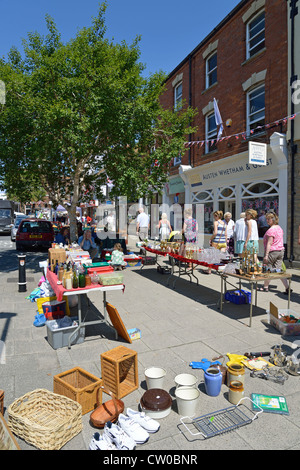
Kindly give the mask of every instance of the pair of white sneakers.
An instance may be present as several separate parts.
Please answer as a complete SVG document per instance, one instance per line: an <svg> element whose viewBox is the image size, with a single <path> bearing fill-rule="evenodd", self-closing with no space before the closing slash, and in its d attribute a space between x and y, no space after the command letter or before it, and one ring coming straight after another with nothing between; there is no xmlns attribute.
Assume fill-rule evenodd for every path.
<svg viewBox="0 0 300 470"><path fill-rule="evenodd" d="M114 424L110 422L106 423L102 437L99 433L95 433L90 444L90 450L134 450L137 444L142 444L148 441L149 437L149 433L153 433L158 431L161 425L156 421L152 419L143 412L141 413L137 411L127 408L127 416L120 414L118 420L118 424Z"/></svg>

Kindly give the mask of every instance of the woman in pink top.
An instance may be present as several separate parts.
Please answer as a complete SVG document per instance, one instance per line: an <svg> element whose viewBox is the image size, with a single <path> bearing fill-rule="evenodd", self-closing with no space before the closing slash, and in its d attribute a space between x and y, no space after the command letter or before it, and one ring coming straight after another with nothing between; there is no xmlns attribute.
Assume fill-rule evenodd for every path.
<svg viewBox="0 0 300 470"><path fill-rule="evenodd" d="M270 212L266 214L267 221L269 228L266 232L263 238L264 248L264 254L263 263L269 268L274 268L279 271L281 271L283 260L284 255L283 232L282 228L278 224L278 217L274 212ZM265 281L264 285L265 286L259 289L262 291L268 292L268 288L270 281ZM281 279L285 287L285 294L288 294L288 283L287 279Z"/></svg>

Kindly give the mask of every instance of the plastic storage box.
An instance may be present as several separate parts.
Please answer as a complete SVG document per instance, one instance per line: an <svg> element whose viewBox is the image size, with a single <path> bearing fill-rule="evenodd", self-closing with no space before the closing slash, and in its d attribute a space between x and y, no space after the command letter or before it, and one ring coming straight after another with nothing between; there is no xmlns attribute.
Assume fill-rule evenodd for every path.
<svg viewBox="0 0 300 470"><path fill-rule="evenodd" d="M227 300L231 302L236 304L240 304L251 303L251 292L246 291L242 289L241 290L229 291L228 290L225 294L225 300Z"/></svg>
<svg viewBox="0 0 300 470"><path fill-rule="evenodd" d="M78 325L72 325L67 327L57 328L54 326L61 320L52 320L50 321L46 321L47 331L47 338L50 345L55 349L63 348L68 346L69 338L71 334L75 331ZM84 342L85 334L85 327L81 327L77 333L72 340L72 344L79 344ZM74 321L78 321L79 318L71 317L72 322Z"/></svg>
<svg viewBox="0 0 300 470"><path fill-rule="evenodd" d="M99 275L99 283L104 286L112 285L123 284L123 273L118 271L113 271L115 272L101 273Z"/></svg>
<svg viewBox="0 0 300 470"><path fill-rule="evenodd" d="M284 336L293 336L300 335L300 321L296 323L286 323L279 318L288 315L292 315L296 318L300 320L300 315L295 312L295 311L289 309L283 310L285 309L279 309L278 312L279 317L278 319L271 314L269 310L266 311L268 316L268 323L276 328Z"/></svg>

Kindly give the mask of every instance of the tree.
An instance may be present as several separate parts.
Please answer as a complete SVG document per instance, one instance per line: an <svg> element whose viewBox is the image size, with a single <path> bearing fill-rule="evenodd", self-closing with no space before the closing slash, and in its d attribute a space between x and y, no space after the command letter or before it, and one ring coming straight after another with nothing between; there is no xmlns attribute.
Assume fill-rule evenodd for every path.
<svg viewBox="0 0 300 470"><path fill-rule="evenodd" d="M139 61L139 36L130 46L123 42L115 44L104 37L106 31L104 17L107 6L105 2L99 6L98 16L93 18L92 25L79 31L75 38L64 44L51 16L46 16L48 34L44 38L38 33L29 33L27 39L23 41L24 59L16 49L12 48L7 59L0 59L0 78L6 83L6 103L0 111L0 176L3 186L14 188L21 200L35 187L44 187L54 205L66 201L70 202L68 209L71 226L71 240L75 239L76 207L84 198L89 189L98 194L107 177L115 181L111 196L122 195L134 200L160 189L167 179L170 160L184 149L185 136L194 130L189 125L196 111L185 105L181 113L162 109L159 99L164 87L165 73L159 72L146 78L142 77L143 66Z"/></svg>

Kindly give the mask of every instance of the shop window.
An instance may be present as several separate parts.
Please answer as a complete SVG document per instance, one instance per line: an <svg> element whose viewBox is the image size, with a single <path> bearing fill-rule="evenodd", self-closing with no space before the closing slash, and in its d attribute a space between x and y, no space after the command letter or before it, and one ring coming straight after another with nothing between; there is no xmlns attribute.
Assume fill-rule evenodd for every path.
<svg viewBox="0 0 300 470"><path fill-rule="evenodd" d="M247 59L251 58L265 47L265 12L260 13L247 24L246 37L247 51Z"/></svg>
<svg viewBox="0 0 300 470"><path fill-rule="evenodd" d="M174 107L175 111L182 109L182 83L181 81L174 89Z"/></svg>
<svg viewBox="0 0 300 470"><path fill-rule="evenodd" d="M266 213L270 211L274 212L278 215L279 203L279 192L278 179L273 179L275 180L263 181L255 183L250 183L247 185L243 185L242 190L242 210L252 209L256 210L258 214L258 219Z"/></svg>
<svg viewBox="0 0 300 470"><path fill-rule="evenodd" d="M208 88L217 82L217 53L214 53L213 55L209 57L206 61L206 88Z"/></svg>
<svg viewBox="0 0 300 470"><path fill-rule="evenodd" d="M213 232L213 197L212 190L202 191L204 192L194 193L192 196L192 203L195 204L193 203L199 204L199 203L203 204L204 208L204 233L205 233L209 234Z"/></svg>
<svg viewBox="0 0 300 470"><path fill-rule="evenodd" d="M214 113L206 116L206 137L205 152L208 153L212 151L217 149L217 127L215 119L215 115Z"/></svg>
<svg viewBox="0 0 300 470"><path fill-rule="evenodd" d="M262 85L250 91L247 95L247 130L248 136L262 132L263 128L265 124L265 87L266 86Z"/></svg>

